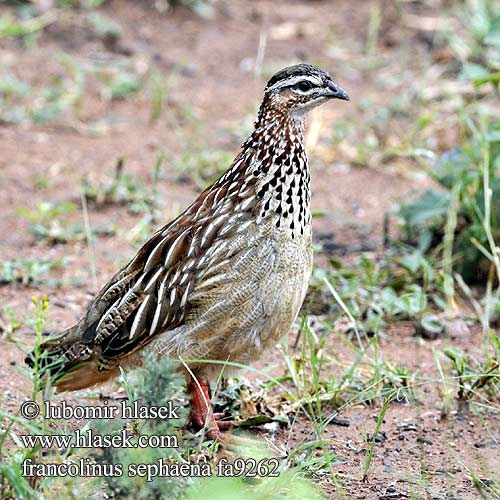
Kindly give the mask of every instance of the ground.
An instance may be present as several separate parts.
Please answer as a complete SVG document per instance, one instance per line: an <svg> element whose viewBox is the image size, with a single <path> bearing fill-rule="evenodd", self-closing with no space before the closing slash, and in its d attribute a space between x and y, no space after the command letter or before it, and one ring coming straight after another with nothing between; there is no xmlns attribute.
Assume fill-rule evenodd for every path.
<svg viewBox="0 0 500 500"><path fill-rule="evenodd" d="M66 12L59 21L49 25L29 50L17 39L0 38L0 64L36 89L49 85L55 76L64 73L59 53L67 53L79 64L93 63L105 68L110 62L127 64L140 74L158 70L169 84L160 118L152 122L152 87L122 99L103 99L98 80L90 80L78 108L63 113L60 121L43 124L27 121L1 124L0 253L2 260L25 258L54 260L65 257L68 262L49 273L55 284L25 285L13 282L0 287L0 303L11 308L24 321L31 313L31 296L49 295L48 329L60 330L79 319L92 296L117 268L130 260L141 237L139 216L120 204L98 206L88 201L89 224L114 228L112 236L96 235L90 253L86 238L64 244L36 241L19 209L35 211L41 202L73 202L78 209L63 216L73 224L83 224L85 212L80 209L80 187L83 177L94 185L107 181L119 158L124 159L125 171L151 188L154 165L160 152L165 155L157 187L160 210L156 224L167 222L194 198L200 187L179 166L192 149L227 150L235 155L256 110L266 79L275 69L300 60L316 63L328 70L351 97L351 103L336 102L314 112L308 121L307 141L312 171L313 209L325 215L314 219L314 239L324 245L315 260L324 264L331 256L349 260L362 253L383 254L384 218L398 201L408 199L433 183L411 157L382 153L371 145L366 123L374 124L395 99L421 83L430 93L441 75L428 75L432 61L442 56L433 52L428 41L429 31L413 24L417 14L435 19L439 2L381 2L323 1L240 1L216 3L215 18L207 20L180 6L162 15L150 2L114 1L106 2L99 11L120 23L122 33L116 42L92 36L81 12ZM339 414L324 434L336 459L334 467L347 498L391 498L479 499L470 471L486 482L498 477L500 429L499 414L488 413L480 415L455 409L443 413L443 394L433 353L450 346L474 353L482 340L482 328L448 329L448 334L431 341L417 337L411 324L392 324L380 341L380 356L393 365L404 365L430 382L416 388L416 401L390 403L379 433L369 474L362 479L367 446L380 412L380 403L325 407L327 412ZM31 385L23 370L23 352L0 331L0 403L13 413L30 393ZM292 426L253 431L285 454L311 439L312 427L301 411ZM376 144L396 149L412 138L412 107L381 120ZM459 137L451 104L441 125L437 124L429 141L439 152L450 148ZM332 335L324 345L325 358L349 363L356 354ZM328 498L341 498L329 472L319 471L313 478ZM256 368L283 373L283 356L271 352ZM375 47L370 49L370 25L383 12ZM33 342L30 325L24 324L17 334L26 345ZM334 373L339 364L331 361L321 369ZM84 392L66 397L74 401L86 400ZM187 127L196 127L195 138L186 131ZM102 390L110 394L117 388L110 386ZM10 8L2 6L0 16Z"/></svg>

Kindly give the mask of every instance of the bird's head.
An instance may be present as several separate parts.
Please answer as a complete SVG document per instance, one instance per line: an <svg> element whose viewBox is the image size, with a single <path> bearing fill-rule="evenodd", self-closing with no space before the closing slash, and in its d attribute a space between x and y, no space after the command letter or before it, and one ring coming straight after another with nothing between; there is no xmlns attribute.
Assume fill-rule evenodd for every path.
<svg viewBox="0 0 500 500"><path fill-rule="evenodd" d="M331 99L339 99L349 101L350 99L347 93L335 84L329 74L315 66L307 64L300 64L284 68L273 76L266 85L265 92L266 97L272 101L274 105L292 114L302 114Z"/></svg>

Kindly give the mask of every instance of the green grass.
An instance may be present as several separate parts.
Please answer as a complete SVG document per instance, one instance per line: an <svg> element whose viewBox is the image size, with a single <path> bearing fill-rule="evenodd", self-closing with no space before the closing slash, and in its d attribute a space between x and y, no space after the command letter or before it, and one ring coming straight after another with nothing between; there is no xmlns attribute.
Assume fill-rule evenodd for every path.
<svg viewBox="0 0 500 500"><path fill-rule="evenodd" d="M54 55L57 63L56 69L51 69L49 78L40 79L32 76L32 81L25 81L16 74L23 72L8 62L6 67L1 66L0 87L0 121L9 125L30 124L39 127L65 127L87 135L100 135L109 131L110 123L108 112L111 101L125 100L142 93L149 97L151 104L150 121L157 121L163 114L167 97L173 84L174 71L167 76L152 63L138 65L132 57L120 57L116 54L104 63L91 59L82 58L70 52L58 51L41 64L52 64ZM84 30L88 36L113 53L121 42L123 31L119 22L112 16L106 15L100 8L103 0L71 1L56 2L39 16L35 7L29 2L14 2L11 8L4 8L0 21L0 39L5 38L22 40L26 50L32 49L44 35L45 29L50 26L56 31L61 27L65 29ZM96 101L104 104L104 111L98 116L85 114L89 104ZM192 9L203 8L204 2L190 2Z"/></svg>
<svg viewBox="0 0 500 500"><path fill-rule="evenodd" d="M406 240L418 245L426 254L434 251L441 252L445 276L452 280L452 272L457 271L467 282L476 281L485 281L491 265L498 267L498 254L492 250L500 237L499 223L500 217L500 184L498 177L500 170L500 121L479 115L473 116L463 113L462 123L464 142L455 149L445 153L432 164L427 165L429 174L440 184L442 190L428 190L414 201L402 205L400 209ZM447 293L451 293L449 283Z"/></svg>
<svg viewBox="0 0 500 500"><path fill-rule="evenodd" d="M64 420L47 418L42 414L33 421L0 409L0 491L5 499L12 495L20 499L39 499L56 498L59 493L70 489L76 494L85 495L89 488L102 490L112 497L137 500L153 498L164 499L198 498L199 493L211 498L214 490L222 491L228 498L241 498L252 491L256 498L266 499L272 494L291 500L301 498L320 499L320 495L311 482L304 477L303 467L293 467L293 461L281 464L278 477L254 477L250 480L245 479L246 473L251 474L252 467L235 479L216 475L217 444L202 441L204 436L179 431L186 417L184 386L172 360L147 357L142 367L129 374L122 371L121 384L125 390L129 405L136 401L143 406L160 406L171 401L177 406L180 419L147 419L125 420L121 418L94 420L80 427L83 432L91 427L95 434L112 436L120 433L123 428L127 429L133 442L140 436L178 436L180 447L168 448L149 447L143 448L128 448L108 447L86 450L74 448L45 450L39 446L29 449L23 446L18 434L71 435L75 431ZM27 459L36 464L74 462L88 458L95 464L112 464L122 466L126 472L115 477L93 478L48 477L32 478L22 476L22 464ZM46 296L41 298L33 297L34 308L30 322L35 332L34 365L31 375L33 387L31 399L40 403L53 399L52 389L41 368L45 354L40 348L49 310L49 303ZM127 474L129 464L137 463L154 464L161 459L168 463L189 464L195 459L210 462L213 472L211 478L168 478L156 477L150 481L144 477ZM237 456L256 461L273 457L269 449L257 440L242 436L235 443L233 451ZM23 369L25 374L30 375L27 369Z"/></svg>
<svg viewBox="0 0 500 500"><path fill-rule="evenodd" d="M480 0L475 2L469 1L456 5L452 7L454 18L460 22L460 30L446 30L441 34L443 42L447 43L457 58L462 64L461 77L467 80L473 80L478 84L491 83L498 86L500 79L500 58L497 53L500 46L500 8L496 2L485 0Z"/></svg>
<svg viewBox="0 0 500 500"><path fill-rule="evenodd" d="M143 182L134 174L129 174L125 172L125 159L119 158L116 163L114 172L109 175L109 181L98 184L92 184L87 179L83 179L82 186L82 194L95 208L99 209L111 205L124 205L131 214L146 214L153 218L157 216L157 210L161 204L158 193L158 187L164 162L164 155L161 151L157 156L152 172L151 179L147 185Z"/></svg>
<svg viewBox="0 0 500 500"><path fill-rule="evenodd" d="M30 285L37 285L48 282L46 276L52 271L60 268L65 265L67 259L62 258L57 260L39 259L16 259L0 261L0 285L15 283L19 283L25 286Z"/></svg>
<svg viewBox="0 0 500 500"><path fill-rule="evenodd" d="M31 82L20 80L11 69L6 69L0 79L0 120L7 124L14 125L23 123L35 125L39 127L65 127L86 135L98 135L109 129L108 111L111 102L127 100L141 93L148 95L151 105L150 118L151 122L157 121L164 114L165 103L173 83L172 74L167 77L152 65L138 68L132 61L118 59L105 65L79 58L64 52L59 52L56 56L59 68L48 81L35 85ZM87 116L85 112L92 102L101 102L104 106L100 106L104 111L99 115Z"/></svg>
<svg viewBox="0 0 500 500"><path fill-rule="evenodd" d="M22 476L22 464L26 459L39 456L41 452L40 448L24 449L19 446L20 442L17 437L18 432L34 433L46 433L47 429L44 419L40 418L36 421L27 420L17 414L13 415L0 408L0 490L1 498L13 497L23 499L33 498L37 499L42 498L37 490L36 479ZM46 318L48 303L46 297L39 298L33 297L34 308L32 322L36 334L35 351L35 365L32 400L37 400L41 381L37 378L38 369L36 369L39 362L39 347ZM11 438L15 444L12 448Z"/></svg>
<svg viewBox="0 0 500 500"><path fill-rule="evenodd" d="M75 212L77 207L73 202L67 202L56 204L49 202L41 202L35 210L31 210L24 208L17 209L19 214L30 221L29 232L38 240L42 240L46 241L50 244L60 244L83 240L87 239L87 230L84 224L79 223L75 224L70 224L68 216ZM110 236L115 234L115 228L111 225L105 224L96 226L90 229L93 235Z"/></svg>
<svg viewBox="0 0 500 500"><path fill-rule="evenodd" d="M402 246L388 252L384 258L374 260L362 255L355 263L348 266L337 260L331 260L331 265L329 269L316 270L313 276L311 301L315 301L315 307L324 302L324 311L336 315L342 311L348 315L359 343L361 345L360 334L372 336L385 331L387 325L396 321L408 320L413 322L417 333L423 335L436 335L442 332L443 326L437 313L446 307L442 276L435 272L429 259L419 250ZM333 303L330 298L330 293L336 299Z"/></svg>

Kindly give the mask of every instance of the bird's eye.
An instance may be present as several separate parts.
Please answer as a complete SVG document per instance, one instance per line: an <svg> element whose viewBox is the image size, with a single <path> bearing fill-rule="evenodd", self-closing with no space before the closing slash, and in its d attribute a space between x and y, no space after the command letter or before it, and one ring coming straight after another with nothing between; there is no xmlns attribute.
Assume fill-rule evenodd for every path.
<svg viewBox="0 0 500 500"><path fill-rule="evenodd" d="M301 91L305 92L309 90L313 87L312 83L308 81L300 81L296 86L297 89Z"/></svg>

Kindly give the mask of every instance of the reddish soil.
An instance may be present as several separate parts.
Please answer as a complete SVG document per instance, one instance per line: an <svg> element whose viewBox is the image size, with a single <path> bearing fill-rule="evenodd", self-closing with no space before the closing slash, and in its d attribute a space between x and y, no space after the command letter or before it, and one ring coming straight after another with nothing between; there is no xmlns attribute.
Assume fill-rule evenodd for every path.
<svg viewBox="0 0 500 500"><path fill-rule="evenodd" d="M215 20L206 21L181 8L160 16L149 2L107 1L102 11L119 22L123 30L117 51L129 53L132 61L153 63L166 75L175 72L165 114L178 116L189 105L206 125L208 147L238 150L239 141L227 131L235 129L259 100L266 78L242 70L248 60L256 57L261 32L268 33L263 67L274 69L298 60L315 62L334 73L340 85L349 92L353 104L335 103L310 117L308 142L313 173L313 209L326 211L326 216L314 220L315 234L332 243L332 252L338 255L381 249L383 216L396 202L431 184L408 159L390 159L359 167L352 161L359 137L355 130L362 127L369 110L361 109L360 102L382 107L388 104L400 87L383 89L376 72L361 69L358 59L362 57L370 12L378 2L337 1L274 2L269 0L220 2ZM62 287L7 285L0 287L0 304L11 307L22 320L31 316L31 296L47 293L51 304L47 327L56 331L78 320L91 297L115 270L133 256L134 250L127 237L141 217L130 215L123 207L89 208L90 224L111 223L117 227L116 236L95 238L96 287L89 276L88 246L83 242L52 246L35 240L29 232L29 222L18 214L19 207L34 210L40 202L79 201L79 186L83 176L94 182L104 182L119 157L125 158L126 170L149 184L158 152L165 151L166 161L158 188L162 204L162 220L168 221L197 194L194 185L176 182L177 173L170 160L181 150L178 138L165 116L150 124L151 100L145 92L121 101L104 102L91 87L83 106L83 121L105 116L110 131L102 136L87 135L75 128L75 121L45 127L26 124L0 126L0 259L69 257L69 263L50 275L63 281ZM445 419L441 415L443 403L438 383L430 383L417 389L417 402L390 405L381 429L382 441L375 446L373 464L366 481L361 481L367 434L372 434L380 407L365 405L351 406L338 417L347 420L348 426L331 425L326 433L339 464L334 466L348 498L387 499L397 498L472 499L480 497L472 484L470 470L486 481L498 477L500 429L498 416L451 412ZM63 49L79 60L119 57L116 50L91 37L83 27L74 30L75 17L49 27L33 47L26 49L16 40L0 39L0 61L36 89L62 70L54 55ZM411 327L394 325L380 343L384 357L396 364L406 364L412 373L438 378L432 350L451 345L475 354L481 344L481 333L473 328L461 337L427 341L415 338ZM427 47L412 29L384 24L380 44L381 74L400 74L403 84L412 75L416 77L430 55ZM30 384L23 372L23 353L0 333L0 404L13 413L30 393ZM311 424L300 414L293 427L272 433L256 431L286 451L310 439ZM348 122L355 132L336 147L331 147L334 126ZM332 337L326 349L349 362L355 355ZM329 498L337 498L331 476L322 473L314 477ZM440 131L435 143L443 148L452 142L458 131ZM280 356L274 355L258 365L284 370ZM18 335L25 344L33 342L29 327L24 325ZM396 136L412 116L390 123ZM37 188L34 179L44 175L49 181L48 188ZM72 222L83 223L81 210L70 215ZM80 285L70 285L72 278L79 278Z"/></svg>

